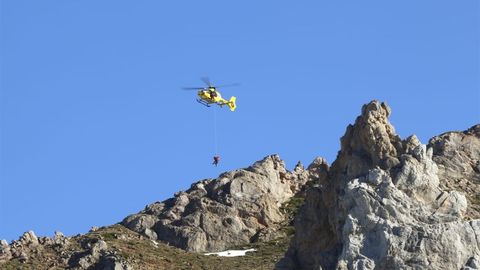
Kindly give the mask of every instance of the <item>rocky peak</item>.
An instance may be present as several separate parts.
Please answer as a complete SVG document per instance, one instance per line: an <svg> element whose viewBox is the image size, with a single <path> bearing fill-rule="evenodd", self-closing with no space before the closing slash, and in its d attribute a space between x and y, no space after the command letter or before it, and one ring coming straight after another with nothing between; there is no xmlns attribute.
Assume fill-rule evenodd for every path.
<svg viewBox="0 0 480 270"><path fill-rule="evenodd" d="M152 239L164 241L177 247L190 251L202 252L209 251L218 251L233 246L276 237L278 228L285 219L285 214L280 210L280 206L301 190L311 175L322 173L316 165L306 171L300 163L292 173L286 169L284 163L277 154L266 157L247 168L232 171L221 174L217 179L207 179L194 183L189 190L176 193L174 198L152 204L139 213L130 216L122 221L123 225Z"/></svg>
<svg viewBox="0 0 480 270"><path fill-rule="evenodd" d="M393 126L389 123L388 118L391 112L391 110L386 103L376 101L372 101L362 107L362 112L353 125L348 126L344 136L341 139L341 149L336 161L332 166L332 170L342 173L345 172L350 176L364 174L367 170L378 166L383 169L389 169L399 164L398 155L402 148L401 140L396 134Z"/></svg>
<svg viewBox="0 0 480 270"><path fill-rule="evenodd" d="M413 135L402 141L396 134L388 120L391 110L385 103L373 101L363 106L361 113L353 125L349 125L341 141L341 149L326 178L325 184L312 187L307 193L305 202L296 219L295 226L296 234L285 257L276 265L279 269L458 269L470 267L478 261L480 252L480 220L467 221L463 219L468 206L465 195L453 189L447 190L440 185L439 170L435 160L442 160L434 155L434 148L425 146ZM476 128L462 135L450 134L451 144L456 146L449 150L445 142L432 141L430 145L437 145L437 152L452 152L458 161L453 163L465 164L459 160L470 160L476 165L475 139L469 137L476 133ZM452 166L446 161L451 159L447 156L443 162L446 167L445 171L452 170L459 176L474 169L459 170L458 166ZM471 150L461 154L460 146Z"/></svg>

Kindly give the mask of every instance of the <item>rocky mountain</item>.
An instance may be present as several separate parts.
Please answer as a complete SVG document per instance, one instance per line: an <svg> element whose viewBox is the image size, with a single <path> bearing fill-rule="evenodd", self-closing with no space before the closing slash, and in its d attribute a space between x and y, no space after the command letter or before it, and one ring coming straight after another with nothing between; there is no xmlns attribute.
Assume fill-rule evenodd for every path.
<svg viewBox="0 0 480 270"><path fill-rule="evenodd" d="M236 261L242 261L243 268L250 269L260 266L271 269L286 250L289 237L287 228L292 218L289 203L295 194L300 195L305 191L307 180L317 178L329 168L324 159L318 157L306 170L300 162L293 171L288 171L283 161L276 155L266 157L247 168L224 173L216 179L208 179L193 183L190 189L176 193L173 198L151 204L138 214L130 215L117 225L94 229L86 235L67 237L58 232L54 238L38 237L31 231L24 234L20 239L9 244L2 240L0 247L0 263L9 269L110 269L184 269L219 269ZM233 247L246 246L255 248L260 252L246 257L255 259L244 263L245 259L234 259L218 265L218 259L198 256L184 251L197 252L221 251ZM177 265L179 261L189 266ZM167 262L159 258L166 258Z"/></svg>
<svg viewBox="0 0 480 270"><path fill-rule="evenodd" d="M480 269L480 124L465 131L448 132L432 138L425 146L413 135L405 139L400 138L388 120L391 110L385 103L373 101L363 106L360 116L346 129L337 158L330 168L324 158L317 158L306 168L300 163L291 171L287 170L283 161L276 155L268 156L249 167L224 173L215 179L208 179L193 183L188 190L179 192L172 198L146 206L144 210L129 216L116 225L92 229L88 234L69 237L57 232L53 238L37 237L31 230L12 243L0 241L0 269L266 269ZM228 258L202 255L203 252L221 251L229 248L253 248L257 250L242 257Z"/></svg>
<svg viewBox="0 0 480 270"><path fill-rule="evenodd" d="M328 168L324 159L318 157L306 171L299 163L292 172L286 170L284 162L276 155L271 155L245 169L236 170L222 174L216 179L203 180L192 185L189 190L176 193L174 198L149 205L142 212L130 216L122 221L123 225L154 240L160 240L188 251L201 252L220 251L233 246L259 241L267 241L280 237L282 233L279 229L285 220L285 215L281 210L281 206L301 190L308 180L321 172L324 168Z"/></svg>
<svg viewBox="0 0 480 270"><path fill-rule="evenodd" d="M353 125L348 126L345 134L341 139L341 148L327 175L316 182L316 186L309 189L305 202L296 218L295 235L285 256L277 265L276 269L480 269L480 221L478 217L479 160L480 126L475 126L464 132L450 132L433 138L427 146L423 144L413 135L403 140L397 136L393 127L389 122L390 108L384 103L374 101L362 107L362 112Z"/></svg>

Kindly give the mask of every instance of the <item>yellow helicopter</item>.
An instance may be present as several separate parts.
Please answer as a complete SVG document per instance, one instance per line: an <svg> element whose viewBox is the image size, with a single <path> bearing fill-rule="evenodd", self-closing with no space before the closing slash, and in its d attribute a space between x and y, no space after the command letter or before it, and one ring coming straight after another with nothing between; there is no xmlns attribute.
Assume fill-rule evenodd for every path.
<svg viewBox="0 0 480 270"><path fill-rule="evenodd" d="M198 90L197 96L199 97L196 101L208 107L212 104L216 104L222 107L227 104L231 111L234 111L236 108L236 97L232 96L229 100L224 99L221 95L217 88L235 86L239 85L238 83L234 84L225 85L214 87L216 86L212 86L208 78L202 78L202 80L208 87L192 87L182 88L185 90Z"/></svg>

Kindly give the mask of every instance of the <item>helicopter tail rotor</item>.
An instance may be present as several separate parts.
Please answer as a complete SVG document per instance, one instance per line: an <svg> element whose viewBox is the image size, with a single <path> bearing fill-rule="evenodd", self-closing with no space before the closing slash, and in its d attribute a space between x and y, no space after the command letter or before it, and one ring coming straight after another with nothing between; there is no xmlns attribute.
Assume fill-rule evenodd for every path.
<svg viewBox="0 0 480 270"><path fill-rule="evenodd" d="M236 107L236 97L234 96L232 96L228 102L228 105L230 109L232 112L235 111Z"/></svg>

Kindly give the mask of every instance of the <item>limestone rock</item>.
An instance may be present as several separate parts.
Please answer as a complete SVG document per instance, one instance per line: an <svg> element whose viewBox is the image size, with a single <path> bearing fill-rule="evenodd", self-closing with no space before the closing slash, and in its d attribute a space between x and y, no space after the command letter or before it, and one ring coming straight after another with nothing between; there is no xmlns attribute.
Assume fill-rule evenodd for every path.
<svg viewBox="0 0 480 270"><path fill-rule="evenodd" d="M58 231L56 231L54 235L53 242L56 245L60 247L63 247L68 245L69 241L68 237L65 237L63 233Z"/></svg>
<svg viewBox="0 0 480 270"><path fill-rule="evenodd" d="M133 270L133 269L129 264L125 262L121 259L115 254L108 254L108 255L101 257L98 262L94 265L93 269L112 270Z"/></svg>
<svg viewBox="0 0 480 270"><path fill-rule="evenodd" d="M5 262L11 259L12 256L10 247L7 241L2 239L0 242L0 263Z"/></svg>
<svg viewBox="0 0 480 270"><path fill-rule="evenodd" d="M203 252L219 251L235 245L249 243L257 239L273 239L279 225L285 218L279 207L296 193L301 190L309 178L309 174L318 173L318 167L306 171L299 163L292 172L286 170L284 162L275 154L255 163L250 167L221 174L217 179L204 180L193 184L189 190L176 193L174 198L147 206L144 211L128 217L123 220L123 225L154 240L161 240L188 251Z"/></svg>
<svg viewBox="0 0 480 270"><path fill-rule="evenodd" d="M399 157L398 152L402 151L403 146L400 139L395 133L394 127L387 121L391 111L386 104L375 101L363 106L362 111L362 115L357 118L354 125L349 125L344 136L341 139L341 152L337 158L335 168L338 170L345 170L348 177L365 174L369 168L378 166L382 169L389 169L399 164Z"/></svg>
<svg viewBox="0 0 480 270"><path fill-rule="evenodd" d="M132 270L131 266L127 263L123 257L118 254L108 246L106 242L100 239L79 236L74 239L64 236L63 233L57 231L53 238L43 237L37 237L33 231L25 232L18 240L12 242L10 245L3 239L0 243L0 268L3 269L1 264L10 262L8 260L16 260L21 263L25 263L33 269L46 269L44 265L41 267L35 264L41 264L46 263L52 267L82 270L93 269Z"/></svg>
<svg viewBox="0 0 480 270"><path fill-rule="evenodd" d="M69 260L68 264L70 269L84 270L91 269L114 270L134 270L125 260L125 259L118 255L116 251L110 250L106 242L102 240L96 240L92 242L90 241L85 242L82 244L85 251L78 252L72 255Z"/></svg>
<svg viewBox="0 0 480 270"><path fill-rule="evenodd" d="M476 125L465 131L461 132L448 132L430 139L428 146L433 149L433 159L438 166L438 176L440 180L440 186L446 190L459 190L465 193L470 203L467 212L467 216L471 218L480 218L480 125Z"/></svg>
<svg viewBox="0 0 480 270"><path fill-rule="evenodd" d="M40 244L40 240L33 231L28 231L23 234L18 240L12 242L9 246L5 246L5 242L2 243L2 248L5 258L18 258L21 262L25 262L28 260L29 254L33 253L37 253L41 251L44 247ZM1 256L0 259L1 261Z"/></svg>
<svg viewBox="0 0 480 270"><path fill-rule="evenodd" d="M465 195L458 191L444 189L441 182L448 178L445 172L450 176L473 175L475 166L465 167L464 160L475 161L478 148L474 138L460 139L458 134L450 134L449 141L444 137L432 140L427 148L414 135L402 141L395 133L387 118L391 111L386 104L374 101L362 107L362 114L356 120L354 125L350 125L341 140L341 149L323 184L308 190L305 203L297 217L295 225L296 233L287 254L277 265L277 269L459 269L476 269L480 252L480 220L464 221L468 205ZM446 149L457 149L461 146L469 145L469 149L446 154ZM472 137L479 128L475 128L463 135ZM437 163L445 167L439 170Z"/></svg>
<svg viewBox="0 0 480 270"><path fill-rule="evenodd" d="M24 233L21 237L19 241L23 243L22 244L30 246L35 246L39 244L38 239L34 232L33 231L29 231L25 233Z"/></svg>

